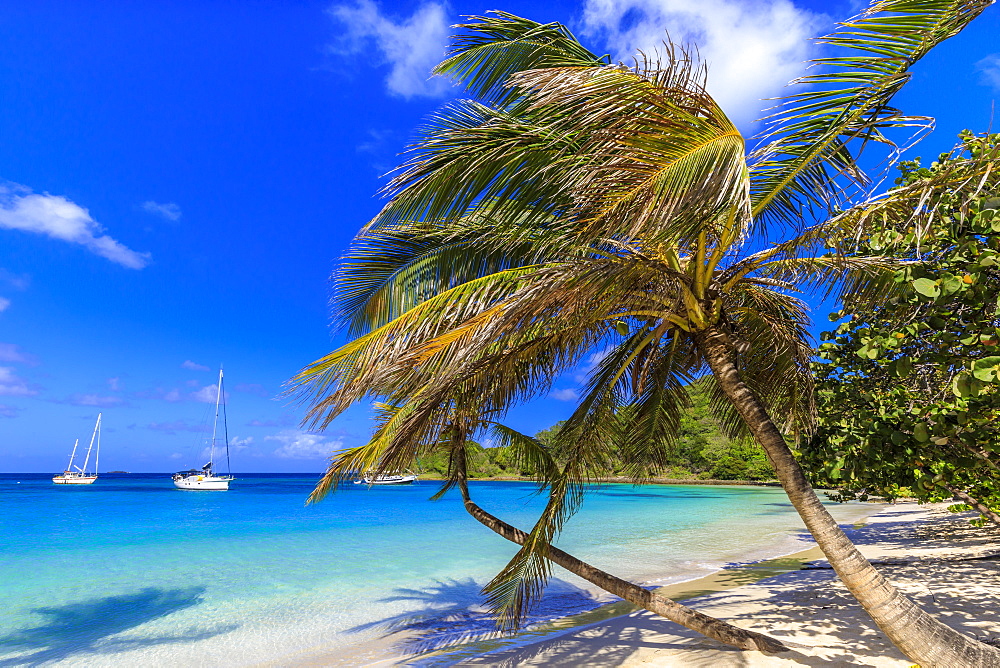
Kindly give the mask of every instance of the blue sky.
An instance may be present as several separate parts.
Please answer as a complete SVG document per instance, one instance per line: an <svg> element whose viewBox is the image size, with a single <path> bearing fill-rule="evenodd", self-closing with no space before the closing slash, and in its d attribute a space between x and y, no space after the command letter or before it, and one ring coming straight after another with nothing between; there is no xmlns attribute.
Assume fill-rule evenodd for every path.
<svg viewBox="0 0 1000 668"><path fill-rule="evenodd" d="M366 408L350 411L322 435L298 430L302 410L277 397L284 380L337 344L328 327L328 274L352 235L379 207L376 191L421 118L457 92L446 82L426 77L458 17L499 7L537 20L566 22L593 50L621 56L658 40L663 31L698 42L711 68L710 87L748 132L765 98L802 71L802 61L816 53L807 40L852 13L852 3L716 0L582 0L578 2L449 2L340 3L214 2L75 3L38 0L0 5L0 472L59 471L75 438L87 439L98 411L105 411L102 468L163 472L200 464L217 367L225 364L235 471L320 471L331 449L360 443L368 431ZM937 130L912 154L930 156L951 147L960 128L983 131L1000 120L993 107L1000 93L1000 10L995 6L919 66L898 106L937 118ZM512 412L512 425L533 433L568 414L578 381L570 374L550 397Z"/></svg>

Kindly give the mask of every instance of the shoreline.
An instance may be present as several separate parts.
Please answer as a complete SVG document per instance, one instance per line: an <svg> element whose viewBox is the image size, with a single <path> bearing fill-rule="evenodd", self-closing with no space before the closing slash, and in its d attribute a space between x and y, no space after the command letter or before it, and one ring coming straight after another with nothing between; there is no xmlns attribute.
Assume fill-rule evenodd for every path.
<svg viewBox="0 0 1000 668"><path fill-rule="evenodd" d="M533 624L512 637L478 636L446 646L416 653L402 651L402 645L419 640L419 634L410 632L393 632L375 640L368 640L353 648L316 648L297 653L283 661L263 664L269 666L388 666L403 665L427 668L440 666L463 665L469 661L478 663L488 657L514 652L542 643L557 642L560 637L645 612L628 602L605 594L605 601L587 610ZM740 588L762 580L800 571L810 563L823 558L822 553L803 530L800 534L789 534L793 549L760 559L754 557L755 552L748 550L740 560L719 565L716 570L660 585L655 584L673 576L665 575L635 581L679 602ZM854 531L887 508L887 504L873 503L858 507L870 511L840 525L849 531ZM660 619L663 623L673 625L670 621Z"/></svg>
<svg viewBox="0 0 1000 668"><path fill-rule="evenodd" d="M670 485L747 486L780 487L780 483L776 480L739 480L654 478L637 481L631 478L622 476L612 476L592 479L588 484L625 484L638 486L649 485ZM494 476L492 477L470 478L469 483L482 482L512 482L535 483L534 479L529 477L507 476ZM420 472L420 480L431 482L438 482L445 481L444 477Z"/></svg>
<svg viewBox="0 0 1000 668"><path fill-rule="evenodd" d="M274 665L319 666L520 666L645 666L744 668L787 668L804 665L910 668L913 664L890 644L836 578L816 544L807 549L753 563L742 563L713 573L656 588L673 599L744 628L773 635L792 650L774 655L740 650L721 644L620 600L528 628L512 638L481 638L423 653L402 653L398 646L415 634L391 634L352 651L319 651ZM947 513L947 503L919 505L911 501L882 506L860 523L843 526L862 552L917 604L964 633L1000 642L1000 534L968 525L969 513Z"/></svg>
<svg viewBox="0 0 1000 668"><path fill-rule="evenodd" d="M400 659L411 665L512 666L550 665L633 666L696 666L764 668L810 665L909 668L914 664L889 643L836 577L816 546L787 557L801 562L798 567L751 582L719 587L717 583L691 596L679 591L680 599L699 610L748 629L772 635L786 644L792 651L772 655L735 649L704 637L641 609L510 647L463 658L456 662L420 664L420 658ZM972 528L967 521L975 513L947 513L947 503L923 505L906 502L889 505L869 517L865 525L847 531L862 552L917 604L965 634L1000 642L1000 536L993 530ZM726 570L704 579L725 578ZM667 587L681 589L689 582Z"/></svg>

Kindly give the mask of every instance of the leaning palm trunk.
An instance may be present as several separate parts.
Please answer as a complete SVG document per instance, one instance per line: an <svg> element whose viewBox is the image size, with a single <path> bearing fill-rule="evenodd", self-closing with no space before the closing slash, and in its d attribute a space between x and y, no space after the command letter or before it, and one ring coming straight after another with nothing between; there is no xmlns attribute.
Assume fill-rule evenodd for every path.
<svg viewBox="0 0 1000 668"><path fill-rule="evenodd" d="M548 546L546 557L554 563L608 592L620 597L642 608L708 637L743 650L758 650L772 653L789 651L780 641L769 636L742 629L692 609L679 603L601 570L553 546ZM522 546L528 538L528 534L486 512L471 500L466 481L459 483L466 511L479 522L502 537Z"/></svg>
<svg viewBox="0 0 1000 668"><path fill-rule="evenodd" d="M977 499L962 490L945 484L945 488L957 498L977 511L983 517L999 527L1000 527L1000 514L993 510Z"/></svg>
<svg viewBox="0 0 1000 668"><path fill-rule="evenodd" d="M742 380L730 353L727 334L713 328L705 331L698 337L698 345L723 391L732 402L755 437L764 448L788 497L841 580L879 627L906 656L925 667L994 667L1000 665L1000 650L958 633L919 608L883 577L855 547L823 505L810 485L779 430L755 394Z"/></svg>

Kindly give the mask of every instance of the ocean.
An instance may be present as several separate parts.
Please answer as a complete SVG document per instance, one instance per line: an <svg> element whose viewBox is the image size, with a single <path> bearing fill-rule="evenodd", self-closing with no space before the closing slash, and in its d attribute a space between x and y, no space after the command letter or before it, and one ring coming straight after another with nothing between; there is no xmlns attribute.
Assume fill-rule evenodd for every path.
<svg viewBox="0 0 1000 668"><path fill-rule="evenodd" d="M314 474L238 474L229 492L175 490L167 474L104 475L90 486L54 486L47 474L0 474L0 666L32 665L127 666L213 666L292 665L297 656L372 643L391 630L408 629L429 648L490 630L478 591L517 550L467 516L456 493L433 503L434 481L395 487L344 486L318 505L303 505L318 476ZM594 488L557 543L560 547L614 574L647 584L665 584L699 577L728 564L784 555L804 548L804 529L780 488L609 484ZM483 508L522 528L529 528L543 502L528 482L472 482L472 495ZM580 612L611 599L559 569L544 600L532 613L534 623ZM836 518L850 522L873 511L859 504L832 505Z"/></svg>

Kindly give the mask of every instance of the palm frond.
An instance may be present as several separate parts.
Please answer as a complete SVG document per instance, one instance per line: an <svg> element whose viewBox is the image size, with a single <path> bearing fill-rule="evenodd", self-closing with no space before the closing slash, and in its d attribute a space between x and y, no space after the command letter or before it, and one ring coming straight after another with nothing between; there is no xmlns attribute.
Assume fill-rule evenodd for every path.
<svg viewBox="0 0 1000 668"><path fill-rule="evenodd" d="M543 24L502 11L491 11L485 16L472 16L470 22L453 26L461 32L454 37L447 59L437 66L434 73L456 78L463 83L472 95L502 106L518 94L507 85L510 75L520 71L550 67L581 66L597 66L609 62L607 56L599 57L584 48L564 25L557 23Z"/></svg>
<svg viewBox="0 0 1000 668"><path fill-rule="evenodd" d="M840 24L840 29L820 40L842 53L811 61L824 71L806 76L792 83L800 90L782 98L780 111L771 116L760 146L751 156L753 214L756 219L784 221L798 226L807 209L833 210L841 203L839 179L858 185L867 183L856 159L867 143L876 142L895 148L893 141L885 133L887 129L913 127L923 130L930 128L931 118L908 115L890 105L893 98L910 78L910 68L936 46L959 32L988 6L993 0L876 0L861 14Z"/></svg>

